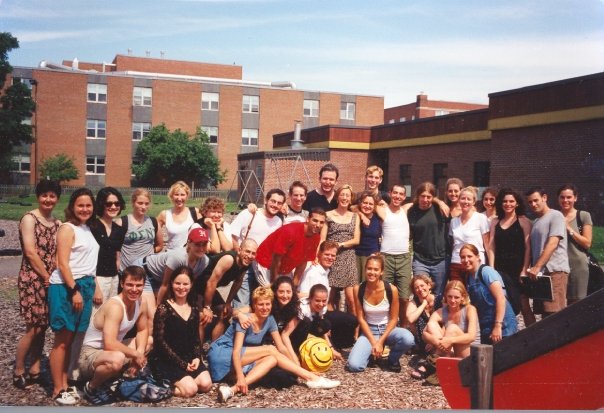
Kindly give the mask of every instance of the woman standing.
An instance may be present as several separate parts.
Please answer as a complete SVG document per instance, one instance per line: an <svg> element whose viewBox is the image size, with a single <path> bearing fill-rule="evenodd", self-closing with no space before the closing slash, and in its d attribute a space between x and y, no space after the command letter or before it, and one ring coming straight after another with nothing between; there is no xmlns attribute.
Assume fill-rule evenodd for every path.
<svg viewBox="0 0 604 413"><path fill-rule="evenodd" d="M191 193L190 187L184 181L176 181L170 188L168 192L168 197L173 204L172 208L161 211L157 218L161 235L165 226L167 239L165 244L166 250L170 250L180 248L186 244L188 232L192 224L198 220L199 216L199 212L197 208L193 207L187 208L186 203ZM163 236L160 240L160 245L163 250Z"/></svg>
<svg viewBox="0 0 604 413"><path fill-rule="evenodd" d="M54 341L49 361L53 384L52 396L56 403L62 405L72 405L77 403L75 388L68 389L67 375L72 343L76 333L86 331L91 315L93 302L99 305L102 301L102 295L95 281L95 276L99 247L87 224L93 215L94 197L89 188L80 188L73 192L65 212L67 222L62 224L57 233L57 258L58 268L54 270L49 279L49 304L50 326L55 334Z"/></svg>
<svg viewBox="0 0 604 413"><path fill-rule="evenodd" d="M472 187L466 187L461 190L459 198L459 203L462 212L459 216L452 219L449 234L452 239L452 257L449 272L449 280L459 280L465 283L465 267L461 262L459 254L462 246L469 243L474 245L478 248L481 262L486 263L485 248L488 244L488 239L489 227L486 216L477 212L475 208L476 198L476 190Z"/></svg>
<svg viewBox="0 0 604 413"><path fill-rule="evenodd" d="M338 309L340 291L344 288L348 313L356 314L353 292L353 286L358 283L355 252L353 248L360 243L360 217L349 209L353 201L353 192L350 185L344 185L336 191L334 196L337 200L338 204L337 208L327 212L326 225L322 228L321 240L329 240L338 242L339 248L337 256L329 274L330 289L330 304L332 308Z"/></svg>
<svg viewBox="0 0 604 413"><path fill-rule="evenodd" d="M113 296L117 295L119 280L118 274L119 262L119 253L123 243L125 232L123 227L113 220L125 209L125 202L120 192L116 189L112 187L106 187L99 190L96 200L95 211L99 218L90 221L90 229L99 246L99 252L96 272L97 282L103 295L103 302Z"/></svg>
<svg viewBox="0 0 604 413"><path fill-rule="evenodd" d="M495 206L498 215L491 223L490 237L488 251L489 263L497 270L509 275L512 280L516 283L518 291L522 291L520 276L525 275L530 262L530 241L531 223L525 216L525 207L522 197L515 191L509 188L503 188L497 195ZM527 327L536 322L535 317L530 306L529 298L522 293L521 298L522 309L521 310L524 322Z"/></svg>
<svg viewBox="0 0 604 413"><path fill-rule="evenodd" d="M560 209L565 218L566 222L568 238L568 253L570 269L567 291L567 299L569 305L581 299L586 297L589 277L589 272L588 263L586 257L586 251L591 247L592 241L592 237L593 225L590 213L586 211L579 211L574 207L577 201L578 193L577 187L571 184L567 184L558 189L558 198ZM580 220L582 226L578 225ZM577 217L579 213L581 217Z"/></svg>
<svg viewBox="0 0 604 413"><path fill-rule="evenodd" d="M359 197L358 202L358 212L360 219L360 242L355 248L357 272L359 276L359 282L364 281L364 270L366 261L369 256L380 251L380 241L382 233L382 229L381 220L375 212L377 201L374 195L369 191L363 191Z"/></svg>
<svg viewBox="0 0 604 413"><path fill-rule="evenodd" d="M396 326L398 322L399 308L398 289L382 279L384 268L384 260L381 255L377 254L368 258L365 269L366 275L366 281L354 287L354 296L358 310L357 316L362 334L358 338L351 351L347 363L347 369L352 372L359 372L365 370L371 358L380 359L386 345L390 346L390 352L388 356L388 370L395 372L401 372L400 357L415 344L413 336L408 330Z"/></svg>
<svg viewBox="0 0 604 413"><path fill-rule="evenodd" d="M208 355L212 380L216 382L224 380L230 374L237 382L232 386L220 386L219 391L219 400L225 402L239 392L245 395L248 393L248 386L255 383L267 374L273 367L277 366L302 378L307 386L311 388L325 389L338 387L341 382L321 377L305 370L286 356L287 352L283 345L275 319L271 316L273 296L271 287L257 287L252 294L252 307L253 311L250 315L250 327L244 329L237 320L231 324L225 333L211 345ZM268 332L276 345L262 345L263 339Z"/></svg>
<svg viewBox="0 0 604 413"><path fill-rule="evenodd" d="M35 191L38 204L37 208L25 214L21 219L19 226L19 235L23 256L18 281L20 312L24 319L26 327L25 333L17 343L15 367L13 375L13 385L20 389L25 389L40 380L40 360L43 350L45 333L48 326L48 311L47 292L50 275L56 267L56 235L61 222L51 215L61 195L61 188L58 182L47 180L41 180L37 185ZM28 354L30 358L30 365L28 373L25 372L25 364Z"/></svg>
<svg viewBox="0 0 604 413"><path fill-rule="evenodd" d="M446 203L450 210L450 217L454 218L460 215L462 211L459 202L460 194L461 190L464 186L462 181L458 178L449 178L446 182L445 189L446 187Z"/></svg>
<svg viewBox="0 0 604 413"><path fill-rule="evenodd" d="M153 372L160 378L169 380L174 387L174 395L178 397L193 397L200 392L206 393L211 389L212 383L210 375L202 361L202 351L200 338L198 333L199 321L199 310L195 303L195 296L191 293L193 278L192 270L185 266L177 268L171 275L166 299L157 308L154 320L153 339L154 347L151 359Z"/></svg>
<svg viewBox="0 0 604 413"><path fill-rule="evenodd" d="M481 201L483 209L482 213L487 217L489 224L493 221L493 219L497 218L497 211L495 207L495 203L498 193L497 188L489 187L484 190Z"/></svg>
<svg viewBox="0 0 604 413"><path fill-rule="evenodd" d="M490 266L482 265L478 249L473 244L464 244L460 251L461 262L468 274L467 289L472 302L477 309L480 327L481 344L493 344L517 332L518 328L516 318L510 303L507 299L503 287L503 280L497 271Z"/></svg>
<svg viewBox="0 0 604 413"><path fill-rule="evenodd" d="M460 281L450 281L445 288L444 295L443 306L432 314L426 328L423 333L424 340L434 348L438 355L453 357L464 358L470 355L470 345L475 342L478 342L478 320L477 311L475 307L471 305L467 290Z"/></svg>

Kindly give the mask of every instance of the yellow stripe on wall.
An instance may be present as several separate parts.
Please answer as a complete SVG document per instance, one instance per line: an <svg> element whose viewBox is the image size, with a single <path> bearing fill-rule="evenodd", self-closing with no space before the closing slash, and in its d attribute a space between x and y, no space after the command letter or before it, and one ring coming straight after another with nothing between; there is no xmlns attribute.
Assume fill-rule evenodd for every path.
<svg viewBox="0 0 604 413"><path fill-rule="evenodd" d="M497 130L518 128L563 123L600 119L604 118L604 105L595 106L557 111L517 116L489 120L489 130Z"/></svg>

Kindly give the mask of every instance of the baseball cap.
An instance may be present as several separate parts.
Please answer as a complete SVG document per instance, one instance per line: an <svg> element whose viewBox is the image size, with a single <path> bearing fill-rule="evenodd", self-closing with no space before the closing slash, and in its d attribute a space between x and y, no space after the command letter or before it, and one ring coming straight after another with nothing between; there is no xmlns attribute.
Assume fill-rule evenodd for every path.
<svg viewBox="0 0 604 413"><path fill-rule="evenodd" d="M208 232L204 229L200 227L196 227L192 229L191 229L188 234L188 240L195 243L202 242L207 242L209 239Z"/></svg>

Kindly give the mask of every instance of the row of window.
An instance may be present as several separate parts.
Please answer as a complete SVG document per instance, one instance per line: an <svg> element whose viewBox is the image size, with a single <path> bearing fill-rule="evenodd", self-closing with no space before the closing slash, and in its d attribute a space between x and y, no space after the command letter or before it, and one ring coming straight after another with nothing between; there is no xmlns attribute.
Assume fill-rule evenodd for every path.
<svg viewBox="0 0 604 413"><path fill-rule="evenodd" d="M90 119L87 122L87 139L106 139L106 121ZM151 123L132 122L132 141L142 141L143 138L147 136L151 128ZM258 129L242 129L242 146L258 146ZM208 135L210 144L214 145L218 145L218 127L210 126L201 126L201 130Z"/></svg>
<svg viewBox="0 0 604 413"><path fill-rule="evenodd" d="M107 84L87 84L87 101L95 103L107 103ZM133 87L133 106L152 106L152 88L142 87ZM220 98L219 93L209 92L202 92L201 97L201 109L208 111L218 111ZM259 109L260 105L259 96L253 95L243 95L242 102L242 113L259 113ZM319 100L304 100L303 107L303 117L319 117ZM349 102L341 102L340 107L340 118L347 120L354 120L356 107L355 103Z"/></svg>
<svg viewBox="0 0 604 413"><path fill-rule="evenodd" d="M105 156L86 156L86 174L105 174ZM31 159L30 155L23 154L19 154L12 157L13 162L12 172L26 173L30 173L31 169Z"/></svg>
<svg viewBox="0 0 604 413"><path fill-rule="evenodd" d="M490 184L490 161L478 161L474 162L473 175L473 185L477 187L488 187ZM443 187L450 176L449 176L447 163L435 163L433 166L433 183L439 188ZM399 167L399 183L409 188L410 188L412 180L411 173L411 169L412 165L408 164L401 164ZM411 193L409 190L408 194L410 197Z"/></svg>

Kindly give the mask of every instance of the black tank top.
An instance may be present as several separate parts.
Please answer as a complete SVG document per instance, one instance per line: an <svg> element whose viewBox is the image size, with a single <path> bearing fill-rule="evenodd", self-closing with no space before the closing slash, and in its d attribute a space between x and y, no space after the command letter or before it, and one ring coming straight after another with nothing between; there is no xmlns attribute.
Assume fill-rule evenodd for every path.
<svg viewBox="0 0 604 413"><path fill-rule="evenodd" d="M516 219L512 225L508 229L503 229L498 222L495 228L495 269L504 272L513 278L517 279L522 269L525 250L524 237L524 233L518 219Z"/></svg>

